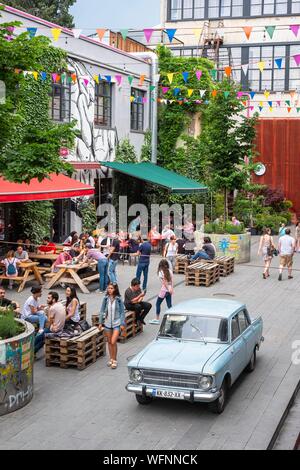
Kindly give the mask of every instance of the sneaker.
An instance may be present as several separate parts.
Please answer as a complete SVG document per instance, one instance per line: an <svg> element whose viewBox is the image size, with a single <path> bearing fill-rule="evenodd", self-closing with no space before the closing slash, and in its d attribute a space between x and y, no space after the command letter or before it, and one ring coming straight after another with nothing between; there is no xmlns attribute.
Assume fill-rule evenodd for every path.
<svg viewBox="0 0 300 470"><path fill-rule="evenodd" d="M59 284L61 288L62 287L64 290L66 288L66 284L62 282L62 283Z"/></svg>
<svg viewBox="0 0 300 470"><path fill-rule="evenodd" d="M279 274L278 280L281 281L282 281L282 274Z"/></svg>
<svg viewBox="0 0 300 470"><path fill-rule="evenodd" d="M99 289L98 289L94 292L99 293L103 293L105 292Z"/></svg>
<svg viewBox="0 0 300 470"><path fill-rule="evenodd" d="M288 279L293 279L293 276L289 275L291 276L288 276Z"/></svg>
<svg viewBox="0 0 300 470"><path fill-rule="evenodd" d="M44 329L39 329L38 332L38 334L43 334L44 333Z"/></svg>
<svg viewBox="0 0 300 470"><path fill-rule="evenodd" d="M154 320L150 320L149 323L150 324L159 325L160 323L160 321L159 320L153 319Z"/></svg>

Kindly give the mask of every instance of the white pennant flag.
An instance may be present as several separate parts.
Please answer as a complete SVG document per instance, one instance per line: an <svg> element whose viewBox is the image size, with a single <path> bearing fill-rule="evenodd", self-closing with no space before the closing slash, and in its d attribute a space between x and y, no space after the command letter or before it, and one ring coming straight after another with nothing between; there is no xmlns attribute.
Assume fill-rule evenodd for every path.
<svg viewBox="0 0 300 470"><path fill-rule="evenodd" d="M76 39L80 39L79 38L82 32L82 29L72 29L73 34Z"/></svg>
<svg viewBox="0 0 300 470"><path fill-rule="evenodd" d="M247 75L249 67L249 64L245 64L241 66L242 69L245 76Z"/></svg>
<svg viewBox="0 0 300 470"><path fill-rule="evenodd" d="M201 99L204 95L206 91L207 90L199 90L200 95Z"/></svg>
<svg viewBox="0 0 300 470"><path fill-rule="evenodd" d="M155 81L157 84L160 80L160 74L156 74L155 77Z"/></svg>

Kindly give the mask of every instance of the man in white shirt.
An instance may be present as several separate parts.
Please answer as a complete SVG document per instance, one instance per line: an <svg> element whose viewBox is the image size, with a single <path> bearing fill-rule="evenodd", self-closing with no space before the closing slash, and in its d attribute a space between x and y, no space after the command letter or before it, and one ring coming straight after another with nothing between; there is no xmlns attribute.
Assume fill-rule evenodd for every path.
<svg viewBox="0 0 300 470"><path fill-rule="evenodd" d="M280 237L278 247L280 258L279 276L278 279L280 281L282 280L282 276L283 268L286 267L288 268L288 279L293 279L292 272L293 258L295 250L296 243L294 238L289 234L291 233L290 229L285 229L285 235Z"/></svg>

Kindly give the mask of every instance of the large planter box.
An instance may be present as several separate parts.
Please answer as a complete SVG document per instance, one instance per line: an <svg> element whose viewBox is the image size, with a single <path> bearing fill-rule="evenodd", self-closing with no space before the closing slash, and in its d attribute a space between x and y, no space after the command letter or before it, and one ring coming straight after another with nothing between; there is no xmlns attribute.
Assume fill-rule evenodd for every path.
<svg viewBox="0 0 300 470"><path fill-rule="evenodd" d="M207 234L206 236L210 237L217 250L217 256L235 256L235 262L239 264L244 263L250 262L251 250L251 233L244 233L236 235L224 234Z"/></svg>
<svg viewBox="0 0 300 470"><path fill-rule="evenodd" d="M25 325L25 332L15 337L5 340L0 340L0 416L8 414L21 408L28 404L31 400L33 395L33 373L34 351L34 329L33 325L22 320L15 320Z"/></svg>

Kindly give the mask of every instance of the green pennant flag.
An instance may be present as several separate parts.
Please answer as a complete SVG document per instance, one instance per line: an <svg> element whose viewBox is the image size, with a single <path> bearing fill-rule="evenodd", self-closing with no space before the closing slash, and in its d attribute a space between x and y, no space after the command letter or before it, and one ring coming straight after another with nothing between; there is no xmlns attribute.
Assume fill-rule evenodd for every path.
<svg viewBox="0 0 300 470"><path fill-rule="evenodd" d="M212 69L211 71L210 69L210 74L213 80L216 80L217 76L217 71L216 69Z"/></svg>
<svg viewBox="0 0 300 470"><path fill-rule="evenodd" d="M291 104L290 100L286 100L285 102L289 108L291 105Z"/></svg>
<svg viewBox="0 0 300 470"><path fill-rule="evenodd" d="M227 97L231 94L230 93L229 91L225 91L224 93L224 97L227 98L229 98Z"/></svg>
<svg viewBox="0 0 300 470"><path fill-rule="evenodd" d="M128 81L131 86L132 84L132 83L134 79L134 77L132 76L128 76Z"/></svg>
<svg viewBox="0 0 300 470"><path fill-rule="evenodd" d="M69 84L73 82L72 78L70 75L67 80L68 85Z"/></svg>
<svg viewBox="0 0 300 470"><path fill-rule="evenodd" d="M298 114L300 110L300 107L297 107L296 109Z"/></svg>
<svg viewBox="0 0 300 470"><path fill-rule="evenodd" d="M151 85L150 87L150 91L153 92L155 90L156 86L155 85Z"/></svg>
<svg viewBox="0 0 300 470"><path fill-rule="evenodd" d="M273 37L274 32L276 28L276 26L269 26L265 27L266 32L269 34L270 39L274 38Z"/></svg>
<svg viewBox="0 0 300 470"><path fill-rule="evenodd" d="M120 32L124 41L125 41L128 35L129 30L127 29L121 29Z"/></svg>
<svg viewBox="0 0 300 470"><path fill-rule="evenodd" d="M61 82L64 83L66 79L66 73L63 73L61 76Z"/></svg>

